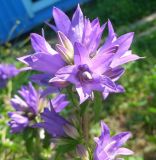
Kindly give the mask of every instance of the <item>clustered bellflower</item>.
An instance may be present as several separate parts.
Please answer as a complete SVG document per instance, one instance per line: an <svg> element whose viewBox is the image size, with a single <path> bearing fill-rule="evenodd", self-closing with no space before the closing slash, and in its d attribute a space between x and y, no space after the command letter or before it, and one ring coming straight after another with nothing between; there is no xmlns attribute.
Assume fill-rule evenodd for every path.
<svg viewBox="0 0 156 160"><path fill-rule="evenodd" d="M41 102L40 97L40 92L36 90L35 89L31 83L30 82L28 86L22 86L20 90L18 92L20 96L16 95L10 100L12 107L16 110L13 112L9 112L8 115L11 119L9 122L9 126L11 127L11 133L16 133L22 131L24 128L29 126L31 121L34 120L37 115L39 111L39 103Z"/></svg>
<svg viewBox="0 0 156 160"><path fill-rule="evenodd" d="M0 88L4 88L6 85L9 79L15 76L19 73L19 70L17 69L16 68L14 65L10 64L0 64Z"/></svg>
<svg viewBox="0 0 156 160"><path fill-rule="evenodd" d="M90 97L93 97L93 91L98 91L102 93L105 99L110 93L124 92L124 88L116 82L123 74L124 72L123 64L139 59L140 57L134 54L129 50L132 42L134 33L128 33L118 37L117 36L109 19L107 23L108 29L108 35L103 45L99 47L102 34L106 25L105 24L101 27L98 19L95 19L91 22L89 19L85 18L79 6L78 6L71 20L62 11L57 8L53 8L53 15L56 26L48 24L57 32L58 36L59 42L56 46L56 50L52 49L48 42L45 39L45 38L37 34L32 34L31 39L32 45L35 51L35 54L29 55L18 59L20 60L28 65L30 69L40 71L44 73L37 77L39 81L43 81L44 77L48 75L49 84L58 87L66 87L68 83L74 84L80 98L80 104Z"/></svg>
<svg viewBox="0 0 156 160"><path fill-rule="evenodd" d="M53 14L56 25L57 30L59 30L58 34L62 45L56 45L57 51L62 54L66 56L64 59L71 60L67 65L63 67L56 72L55 77L49 81L54 83L57 78L70 83L74 84L80 98L80 103L84 102L88 97L91 97L94 90L102 92L104 99L111 93L124 92L124 88L115 82L120 78L124 72L123 64L139 59L140 57L136 55L132 54L131 50L129 50L130 46L132 42L134 33L128 33L121 36L117 37L112 25L108 19L108 35L103 45L99 48L100 39L103 31L105 27L105 23L100 29L100 27L98 19L95 19L92 23L84 17L81 10L79 6L74 14L71 22L66 20L67 16L63 14L60 10L54 8ZM64 30L63 24L60 28L60 17L64 24L67 23L68 29L69 28L68 32ZM71 53L66 47L72 48L73 54L71 59ZM82 31L76 31L81 27ZM67 56L70 58L66 58Z"/></svg>
<svg viewBox="0 0 156 160"><path fill-rule="evenodd" d="M47 86L46 88L42 93L36 90L30 82L28 86L23 86L18 92L20 96L15 95L11 100L11 104L15 110L15 112L10 112L9 116L11 119L9 123L12 133L23 131L25 127L42 128L50 134L54 138L63 138L68 139L69 137L76 141L77 148L81 157L88 160L89 156L88 152L84 145L85 141L81 139L82 137L87 139L87 133L82 133L88 131L84 127L85 119L81 109L80 105L89 98L94 99L94 91L98 91L102 94L104 99L106 99L110 93L120 93L124 92L124 87L117 82L124 73L126 71L122 65L139 59L142 58L132 53L130 49L134 34L132 32L119 36L115 32L112 24L110 20L109 20L101 26L98 18L91 21L84 16L79 5L78 6L71 19L62 11L54 6L53 11L54 25L47 23L57 34L58 40L54 48L46 41L43 30L42 35L32 33L30 36L31 43L34 53L17 59L28 66L23 69L24 71L33 70L40 72L31 76L31 80L41 85ZM130 150L121 146L131 137L131 132L123 132L112 137L111 138L108 126L101 120L101 137L95 138L96 146L92 158L95 160L117 160L119 155L130 155L134 153ZM65 119L60 113L68 106L69 102L66 97L64 90L68 85L72 85L72 89L71 92L76 90L79 97L79 104L75 103L73 98L73 104L76 108L71 113L76 113L78 123L71 123L69 119ZM53 92L57 93L57 96L51 100L48 107L40 107L40 101L48 95ZM106 27L108 30L108 34L104 42L101 44L102 35ZM38 122L34 124L33 121L36 116L41 116ZM5 79L5 74L1 74L1 67L0 69L0 79Z"/></svg>

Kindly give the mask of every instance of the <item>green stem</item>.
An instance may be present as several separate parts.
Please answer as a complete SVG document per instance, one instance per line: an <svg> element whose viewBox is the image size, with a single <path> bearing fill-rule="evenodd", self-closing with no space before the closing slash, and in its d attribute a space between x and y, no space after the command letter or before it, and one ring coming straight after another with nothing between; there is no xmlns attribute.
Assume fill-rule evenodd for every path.
<svg viewBox="0 0 156 160"><path fill-rule="evenodd" d="M91 100L90 102L89 100L87 104L84 104L87 106L80 106L82 107L86 107L82 115L82 128L83 134L85 141L86 146L88 147L89 145L89 127L90 117L88 111L89 108L91 104Z"/></svg>
<svg viewBox="0 0 156 160"><path fill-rule="evenodd" d="M87 112L85 112L82 117L82 128L85 141L85 142L88 147L89 133L89 116Z"/></svg>
<svg viewBox="0 0 156 160"><path fill-rule="evenodd" d="M41 142L39 134L39 130L37 130L36 137L36 141L34 147L35 147L34 150L34 160L42 160L42 154L41 156L42 149Z"/></svg>

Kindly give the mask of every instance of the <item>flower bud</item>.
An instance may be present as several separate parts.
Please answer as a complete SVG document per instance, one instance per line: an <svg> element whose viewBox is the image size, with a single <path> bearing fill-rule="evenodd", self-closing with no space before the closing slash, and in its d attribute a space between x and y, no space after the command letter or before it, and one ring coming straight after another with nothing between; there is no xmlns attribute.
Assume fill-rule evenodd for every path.
<svg viewBox="0 0 156 160"><path fill-rule="evenodd" d="M56 44L56 49L65 61L69 64L73 64L74 54L74 49L72 44L68 38L61 32L59 30L58 35L58 39L59 37L60 44Z"/></svg>
<svg viewBox="0 0 156 160"><path fill-rule="evenodd" d="M71 122L74 126L78 126L79 124L79 122L76 116L72 114L71 116L70 114L68 119L70 123Z"/></svg>
<svg viewBox="0 0 156 160"><path fill-rule="evenodd" d="M89 157L87 149L83 146L85 145L79 144L78 144L76 148L76 152L79 157L83 160L89 160Z"/></svg>
<svg viewBox="0 0 156 160"><path fill-rule="evenodd" d="M64 128L64 132L70 137L74 139L78 138L79 136L79 134L76 128L69 124L65 124L63 128Z"/></svg>

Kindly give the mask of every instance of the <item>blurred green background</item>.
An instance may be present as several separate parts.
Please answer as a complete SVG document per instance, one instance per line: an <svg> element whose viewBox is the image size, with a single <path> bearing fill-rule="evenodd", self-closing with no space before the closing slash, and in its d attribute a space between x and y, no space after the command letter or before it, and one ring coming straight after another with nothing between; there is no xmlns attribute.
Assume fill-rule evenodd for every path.
<svg viewBox="0 0 156 160"><path fill-rule="evenodd" d="M126 92L123 94L118 94L110 95L107 100L103 101L98 97L93 107L95 111L95 116L93 124L91 126L91 131L95 136L99 127L99 118L104 119L114 133L117 132L129 130L133 133L133 137L127 144L131 149L135 151L135 155L124 159L129 160L156 160L156 54L156 0L94 0L81 6L82 9L85 15L91 19L99 17L102 25L108 18L111 20L118 35L133 31L136 33L132 47L133 52L146 58L136 62L126 65L126 72L119 82L125 87ZM14 135L10 135L7 125L8 118L7 117L7 111L10 111L9 98L19 89L22 84L26 84L31 73L22 73L10 81L9 82L7 88L3 90L0 90L0 112L1 116L0 123L0 160L30 160L34 159L29 151L30 146L25 146L25 142L23 139L24 134ZM15 39L12 43L8 43L0 47L0 61L4 63L12 63L21 68L21 64L15 59L18 57L30 53L31 49L30 43L28 35L25 35ZM44 28L50 43L54 45L56 36L47 26L43 25L34 29L32 32L41 32L41 27ZM50 148L46 148L42 151L46 160L50 153L51 154ZM74 11L71 11L67 14L71 15ZM95 96L99 97L98 94Z"/></svg>

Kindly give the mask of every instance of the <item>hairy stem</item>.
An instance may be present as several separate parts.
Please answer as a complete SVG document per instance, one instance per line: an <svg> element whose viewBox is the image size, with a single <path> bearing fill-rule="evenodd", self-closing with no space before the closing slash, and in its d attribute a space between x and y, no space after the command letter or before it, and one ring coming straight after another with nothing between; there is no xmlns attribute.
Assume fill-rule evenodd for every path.
<svg viewBox="0 0 156 160"><path fill-rule="evenodd" d="M83 134L85 139L86 145L88 144L89 136L89 116L87 111L83 114L82 119L82 126Z"/></svg>
<svg viewBox="0 0 156 160"><path fill-rule="evenodd" d="M82 115L82 129L85 141L87 147L89 144L89 123L90 119L89 112L88 111L91 104L91 101L89 101L83 105L85 105L86 106L82 106L80 107L85 107L85 108Z"/></svg>

